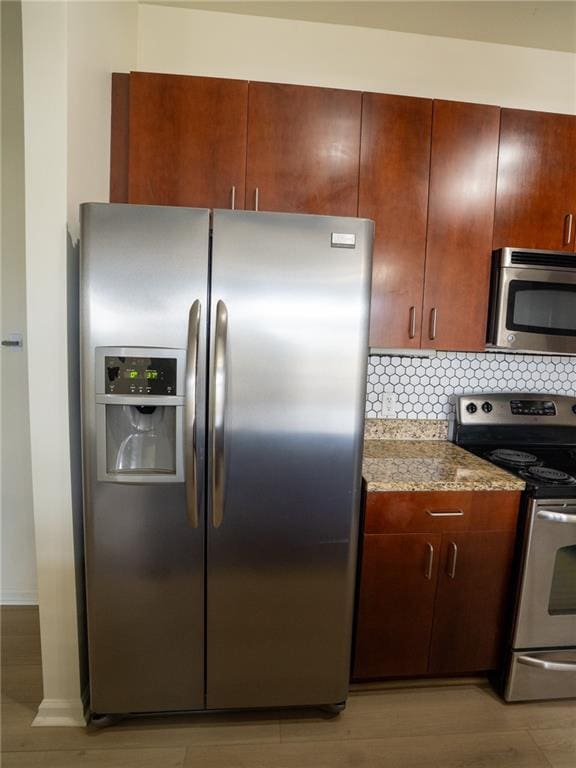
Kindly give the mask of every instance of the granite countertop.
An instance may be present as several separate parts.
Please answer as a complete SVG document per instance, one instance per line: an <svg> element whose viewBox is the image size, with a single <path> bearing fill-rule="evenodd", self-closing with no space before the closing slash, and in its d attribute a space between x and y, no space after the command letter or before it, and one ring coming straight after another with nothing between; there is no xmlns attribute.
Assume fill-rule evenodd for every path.
<svg viewBox="0 0 576 768"><path fill-rule="evenodd" d="M445 440L422 440L366 439L364 444L363 473L368 492L391 491L459 491L494 490L519 491L524 489L525 483L513 475Z"/></svg>

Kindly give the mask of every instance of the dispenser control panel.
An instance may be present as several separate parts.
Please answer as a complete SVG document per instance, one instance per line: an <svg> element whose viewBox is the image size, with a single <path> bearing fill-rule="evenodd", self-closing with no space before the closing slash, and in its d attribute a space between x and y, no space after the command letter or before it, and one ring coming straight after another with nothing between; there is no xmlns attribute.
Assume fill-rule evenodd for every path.
<svg viewBox="0 0 576 768"><path fill-rule="evenodd" d="M105 356L105 394L126 395L177 395L177 359L168 357L143 357Z"/></svg>

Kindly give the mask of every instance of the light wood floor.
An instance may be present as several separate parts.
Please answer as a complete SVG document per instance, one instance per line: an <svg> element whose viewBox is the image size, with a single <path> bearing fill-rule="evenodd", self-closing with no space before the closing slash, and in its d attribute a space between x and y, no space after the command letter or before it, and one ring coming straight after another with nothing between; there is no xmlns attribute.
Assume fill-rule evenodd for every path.
<svg viewBox="0 0 576 768"><path fill-rule="evenodd" d="M391 685L352 692L345 713L330 721L312 712L189 716L127 720L114 727L99 731L77 728L30 728L41 695L41 678L37 615L36 608L5 607L2 612L2 663L2 768L552 768L576 768L576 705L574 701L506 705L481 681L441 685Z"/></svg>

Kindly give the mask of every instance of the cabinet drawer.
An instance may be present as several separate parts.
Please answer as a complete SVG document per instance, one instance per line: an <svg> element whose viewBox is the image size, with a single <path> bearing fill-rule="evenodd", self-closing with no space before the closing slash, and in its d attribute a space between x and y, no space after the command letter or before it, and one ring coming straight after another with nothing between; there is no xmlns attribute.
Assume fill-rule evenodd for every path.
<svg viewBox="0 0 576 768"><path fill-rule="evenodd" d="M448 491L444 492L384 492L368 493L366 499L365 533L436 533L475 530L515 530L520 496L519 492L487 491L468 491L462 492Z"/></svg>

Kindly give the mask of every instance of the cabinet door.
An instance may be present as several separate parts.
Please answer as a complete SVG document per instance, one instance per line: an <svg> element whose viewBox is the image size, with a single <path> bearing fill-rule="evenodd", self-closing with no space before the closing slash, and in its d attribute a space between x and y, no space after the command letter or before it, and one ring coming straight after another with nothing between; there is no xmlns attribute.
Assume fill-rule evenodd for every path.
<svg viewBox="0 0 576 768"><path fill-rule="evenodd" d="M460 674L495 669L500 665L505 632L509 629L510 603L510 583L514 549L515 531L486 531L451 534L442 536L442 547L430 656L429 672L436 674Z"/></svg>
<svg viewBox="0 0 576 768"><path fill-rule="evenodd" d="M432 114L432 100L400 96L365 93L363 97L359 200L358 216L375 219L376 233L374 248L370 341L372 347L418 348L420 344L422 298L423 294Z"/></svg>
<svg viewBox="0 0 576 768"><path fill-rule="evenodd" d="M249 93L248 143L246 190L246 208L250 209L344 216L357 216L360 129L361 113L361 92L268 83L250 83Z"/></svg>
<svg viewBox="0 0 576 768"><path fill-rule="evenodd" d="M129 132L128 203L201 207L244 208L244 201L248 83L244 81L146 73L131 73L129 88Z"/></svg>
<svg viewBox="0 0 576 768"><path fill-rule="evenodd" d="M451 350L483 350L485 345L488 307L500 111L498 107L435 100L433 114L431 164L423 319L422 344L424 348Z"/></svg>
<svg viewBox="0 0 576 768"><path fill-rule="evenodd" d="M570 251L575 248L576 214L576 116L507 109L503 109L500 141L494 240L494 249L506 246ZM572 214L572 226L569 218Z"/></svg>
<svg viewBox="0 0 576 768"><path fill-rule="evenodd" d="M364 539L358 612L355 656L353 676L356 680L389 676L418 675L427 672L441 536L422 534L391 535L369 534Z"/></svg>

